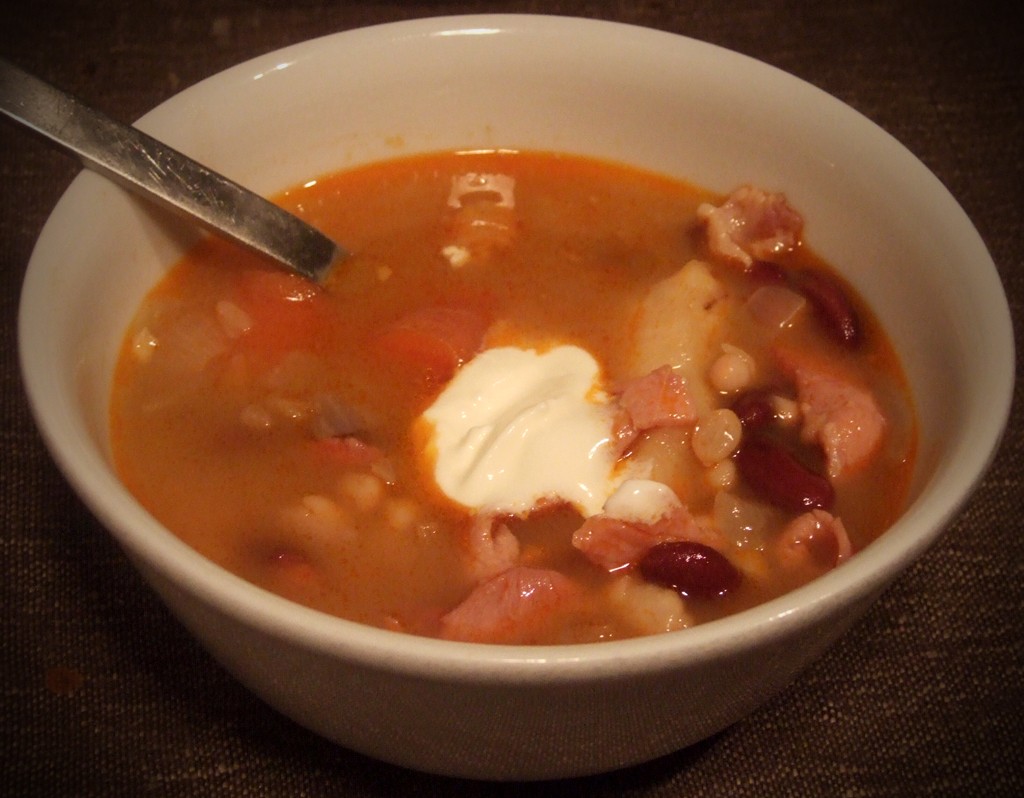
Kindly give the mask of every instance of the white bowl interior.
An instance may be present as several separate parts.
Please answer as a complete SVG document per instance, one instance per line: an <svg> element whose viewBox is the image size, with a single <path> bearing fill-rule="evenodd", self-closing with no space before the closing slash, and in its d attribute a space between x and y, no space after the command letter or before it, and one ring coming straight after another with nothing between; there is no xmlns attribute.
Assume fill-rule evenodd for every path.
<svg viewBox="0 0 1024 798"><path fill-rule="evenodd" d="M625 655L634 657L633 667L742 643L799 607L827 606L876 591L934 539L987 466L1005 423L1013 384L1012 334L1004 293L985 247L957 203L923 165L875 125L808 84L743 56L681 37L609 23L523 15L414 21L330 36L255 59L194 86L144 116L138 126L259 192L271 194L315 176L364 162L422 151L502 147L561 150L618 160L678 176L723 193L746 181L785 192L806 217L808 243L847 275L877 311L901 354L917 400L922 444L910 508L897 527L853 561L812 586L740 616L683 634L567 652L574 667L620 667ZM384 658L401 668L443 657L451 667L508 667L533 655L390 636L382 656L382 634L299 609L234 579L187 549L139 508L111 473L107 444L107 403L112 369L121 335L144 293L196 237L192 228L86 173L68 189L42 233L25 281L20 320L20 346L26 385L42 432L69 480L135 559L211 602L327 648Z"/></svg>

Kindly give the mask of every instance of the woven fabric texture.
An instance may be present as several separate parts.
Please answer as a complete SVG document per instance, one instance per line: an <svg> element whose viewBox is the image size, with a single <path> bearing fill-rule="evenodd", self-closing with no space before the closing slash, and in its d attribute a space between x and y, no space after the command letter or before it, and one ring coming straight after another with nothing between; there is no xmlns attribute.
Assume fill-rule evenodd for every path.
<svg viewBox="0 0 1024 798"><path fill-rule="evenodd" d="M891 587L861 622L777 699L714 738L660 760L601 777L526 786L455 781L408 772L336 747L274 713L222 671L166 611L61 477L34 427L20 381L16 350L17 297L32 247L49 212L78 169L77 165L5 122L0 127L0 674L0 794L44 796L415 796L468 795L785 796L1024 795L1024 766L1019 747L1024 709L1024 543L1024 419L1019 378L1009 429L991 470L941 541ZM1024 189L1020 9L1011 3L887 0L737 0L731 3L597 0L531 2L329 2L325 0L153 0L149 3L61 0L9 8L0 29L0 54L127 121L196 81L250 57L302 40L366 24L450 13L506 11L589 16L650 26L722 45L794 73L850 104L894 135L939 176L976 224L1001 273L1019 334L1024 302Z"/></svg>

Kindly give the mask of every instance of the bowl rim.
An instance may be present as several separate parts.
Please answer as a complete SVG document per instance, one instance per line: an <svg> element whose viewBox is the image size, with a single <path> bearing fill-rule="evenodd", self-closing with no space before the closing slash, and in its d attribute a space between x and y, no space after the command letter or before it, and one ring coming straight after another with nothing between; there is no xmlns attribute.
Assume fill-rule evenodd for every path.
<svg viewBox="0 0 1024 798"><path fill-rule="evenodd" d="M609 672L622 676L670 669L682 661L714 658L810 624L836 605L882 588L935 541L971 495L995 457L1010 412L1015 364L1009 308L994 264L974 226L938 179L898 141L857 111L794 75L726 48L673 33L623 23L564 16L529 14L473 14L418 18L343 31L297 43L255 57L210 76L165 101L140 118L138 125L153 132L154 120L184 104L215 94L221 83L263 71L268 63L314 58L319 48L341 46L361 36L380 40L431 35L441 31L489 30L498 35L532 35L600 29L662 46L690 47L701 53L819 93L834 112L902 149L909 161L961 215L968 245L980 260L975 263L976 279L986 281L986 291L1003 299L990 320L1005 343L1003 368L1007 375L1002 391L989 402L988 440L975 448L968 478L957 480L955 493L914 502L888 531L844 564L807 585L726 618L681 631L623 640L573 645L517 646L455 642L393 632L342 619L294 603L235 576L190 548L140 508L74 423L70 398L62 397L55 406L46 394L53 382L45 364L33 360L30 345L39 321L32 317L46 290L39 244L57 231L64 215L89 196L91 176L79 175L61 197L42 230L26 274L19 311L19 358L30 407L49 451L76 492L125 550L218 610L266 632L316 650L337 654L373 667L423 675L443 673L446 680L486 680L509 683L567 681L600 677Z"/></svg>

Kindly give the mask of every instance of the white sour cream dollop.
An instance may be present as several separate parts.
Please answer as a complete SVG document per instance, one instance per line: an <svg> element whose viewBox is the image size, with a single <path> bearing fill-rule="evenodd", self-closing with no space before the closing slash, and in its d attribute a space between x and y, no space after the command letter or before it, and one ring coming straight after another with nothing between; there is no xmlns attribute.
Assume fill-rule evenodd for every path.
<svg viewBox="0 0 1024 798"><path fill-rule="evenodd" d="M545 352L503 346L485 351L463 366L422 417L433 427L434 474L438 487L451 499L470 508L518 514L527 513L543 498L566 500L587 516L598 513L615 487L616 460L611 443L613 414L600 385L600 367L590 354L577 346L560 346Z"/></svg>
<svg viewBox="0 0 1024 798"><path fill-rule="evenodd" d="M653 524L683 506L671 487L662 483L646 479L634 478L625 480L608 499L604 506L604 514L622 521L645 524Z"/></svg>

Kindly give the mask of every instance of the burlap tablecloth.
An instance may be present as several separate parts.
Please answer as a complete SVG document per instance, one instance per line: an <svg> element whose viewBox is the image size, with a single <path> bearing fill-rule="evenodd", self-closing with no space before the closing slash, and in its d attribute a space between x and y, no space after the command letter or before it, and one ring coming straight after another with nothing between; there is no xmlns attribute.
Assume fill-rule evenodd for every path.
<svg viewBox="0 0 1024 798"><path fill-rule="evenodd" d="M1020 745L1024 705L1022 477L1024 430L1020 391L1001 452L980 488L940 543L894 585L861 623L778 699L710 740L652 763L598 778L526 786L462 782L410 773L335 747L276 714L228 677L172 619L65 483L41 445L24 398L16 358L16 298L39 228L78 166L11 125L0 123L0 547L2 635L0 654L0 792L19 795L353 796L479 794L539 794L737 796L1024 795ZM934 170L973 219L995 259L1018 321L1024 299L1021 11L1007 3L788 0L733 3L594 0L590 2L434 3L224 0L18 3L0 18L0 53L125 121L133 119L182 88L243 59L308 38L366 24L447 13L505 11L583 15L646 25L723 45L790 71L842 99L891 132Z"/></svg>

